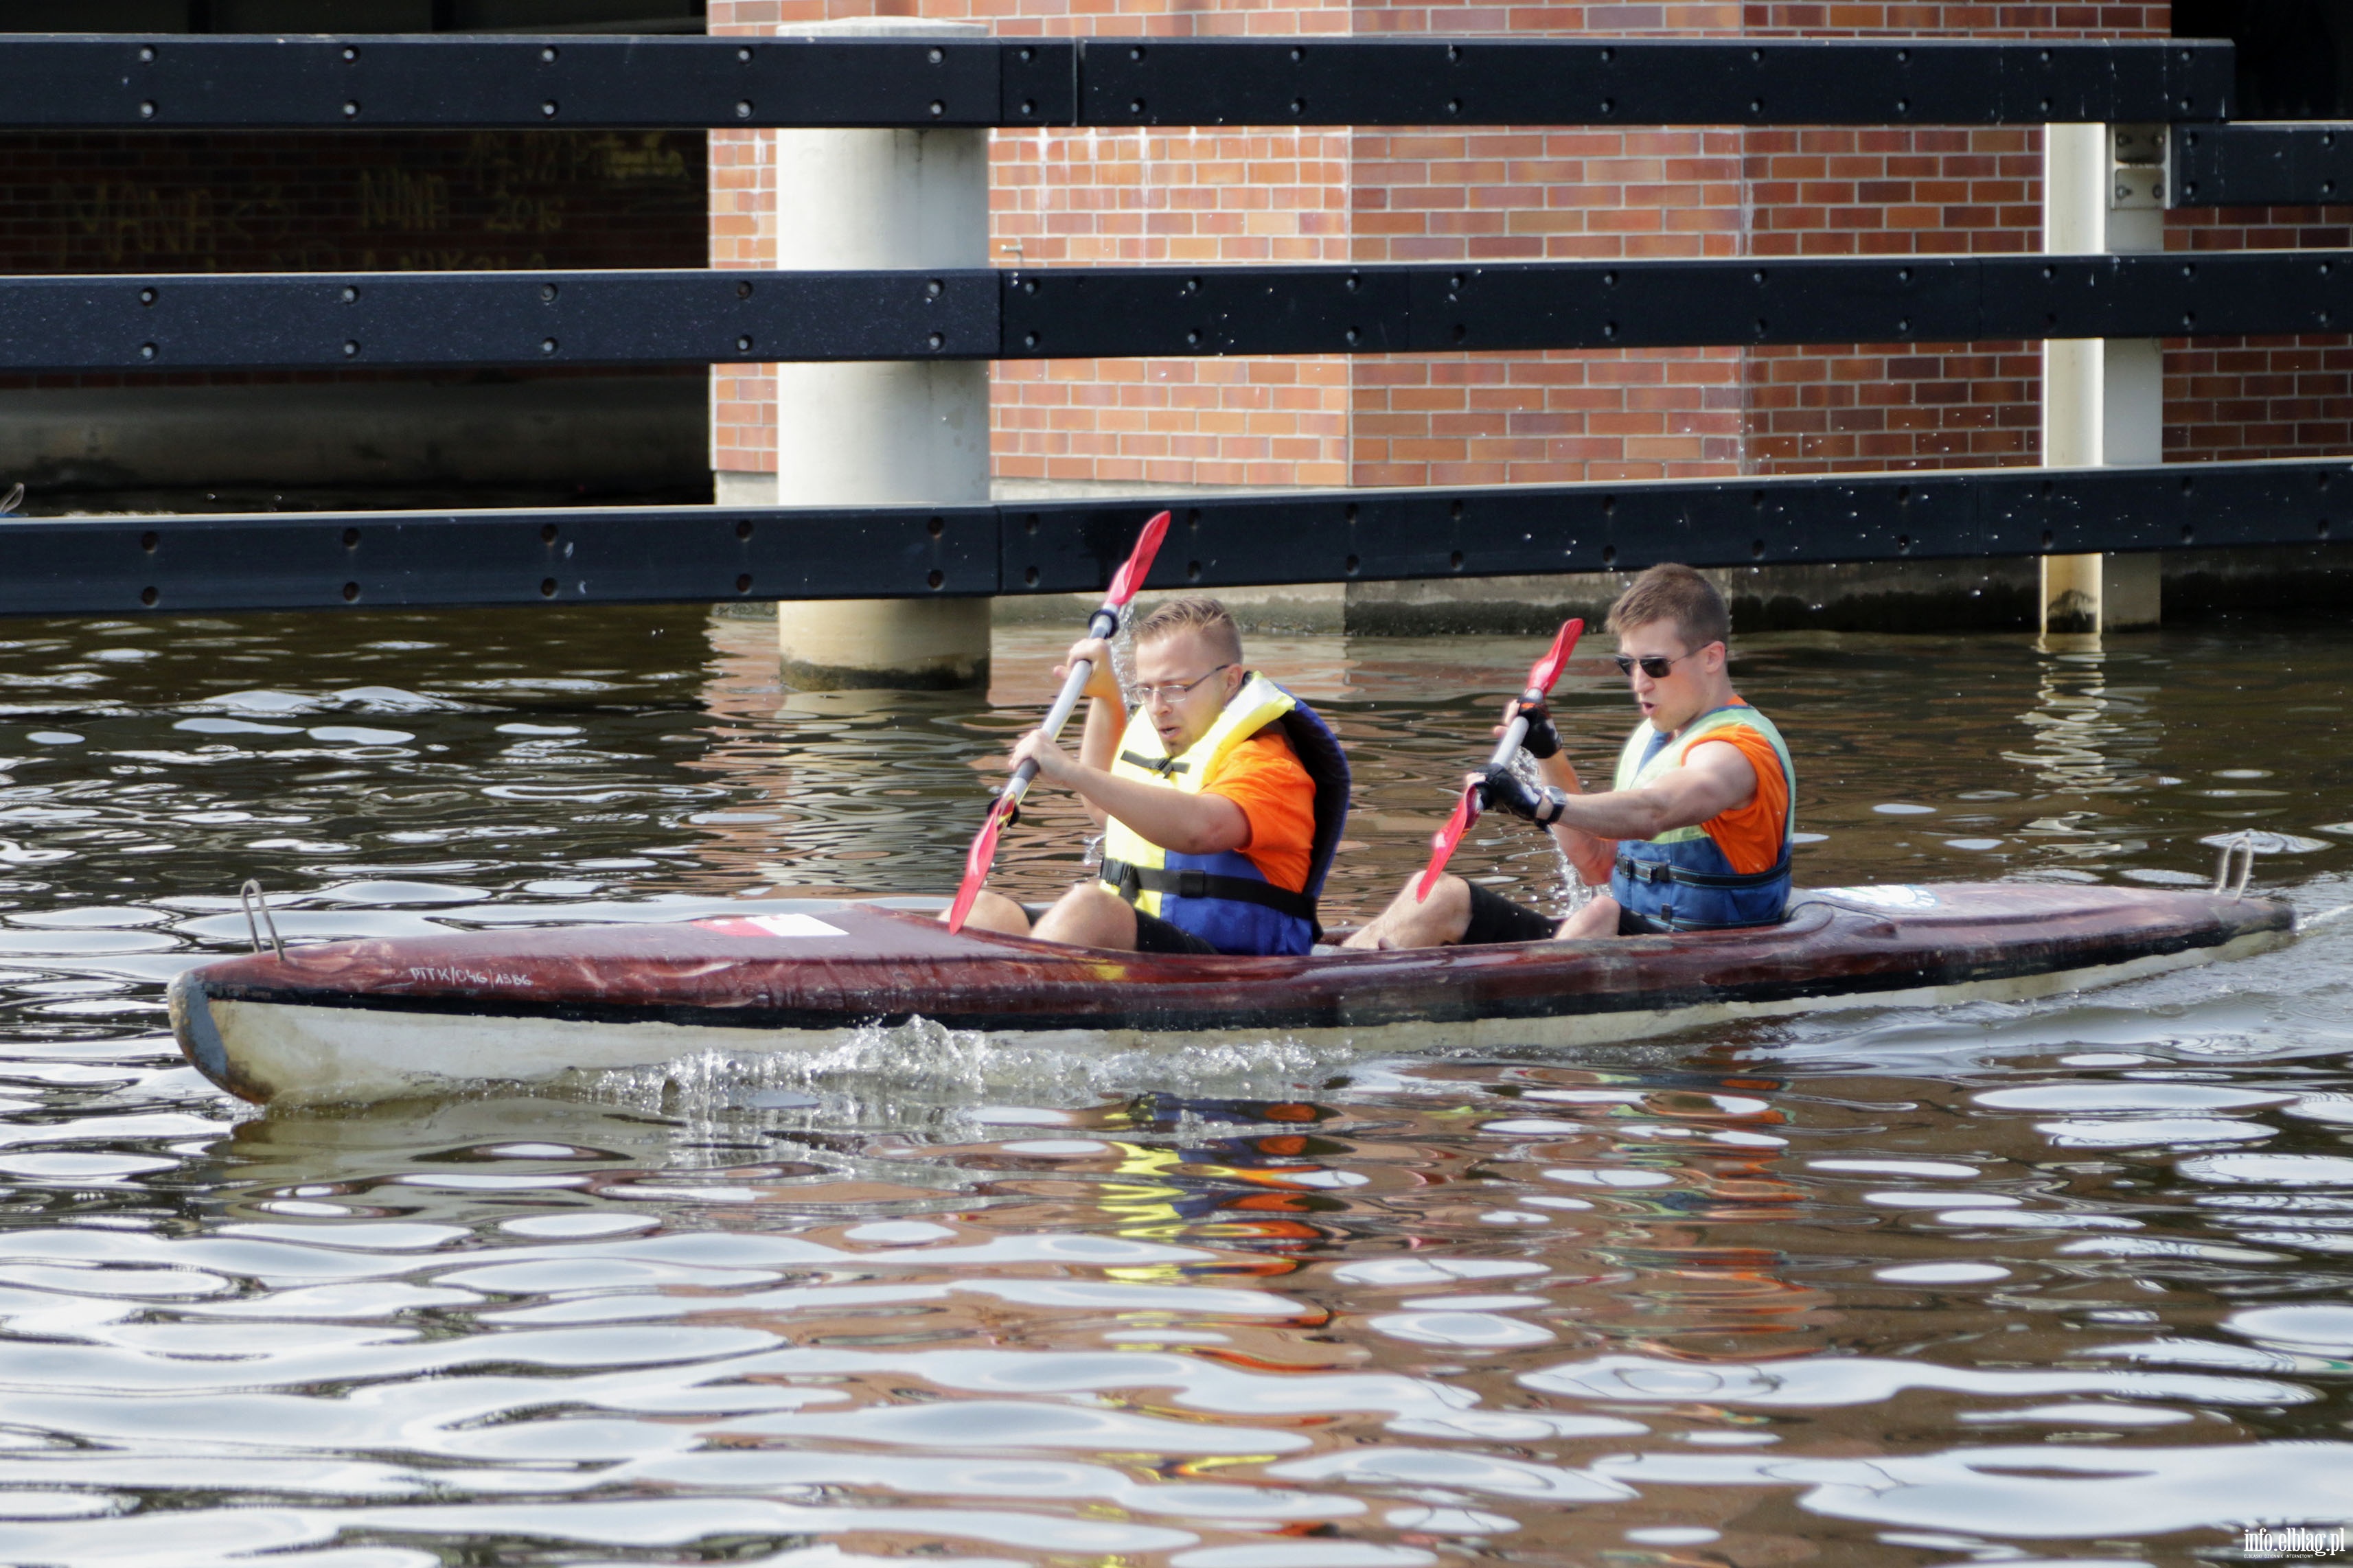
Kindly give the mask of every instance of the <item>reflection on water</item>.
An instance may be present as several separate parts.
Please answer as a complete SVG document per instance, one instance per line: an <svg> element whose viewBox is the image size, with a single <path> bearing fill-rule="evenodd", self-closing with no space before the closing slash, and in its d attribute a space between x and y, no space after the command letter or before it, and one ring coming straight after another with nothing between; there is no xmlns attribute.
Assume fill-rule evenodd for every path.
<svg viewBox="0 0 2353 1568"><path fill-rule="evenodd" d="M711 1062L588 1080L556 1097L261 1116L212 1094L160 1035L163 980L245 940L234 885L259 875L290 939L699 913L747 893L939 892L955 872L992 756L1047 697L1056 635L1008 637L995 701L779 692L765 627L676 610L589 613L16 625L0 649L0 1560L13 1563L445 1564L1089 1561L1219 1568L1371 1568L1477 1559L1607 1564L2187 1561L2235 1548L2239 1521L2331 1524L2351 1514L2353 1131L2352 918L2278 953L2063 1002L1802 1020L1600 1051L1330 1063L1288 1042L1161 1058L1021 1051L919 1024L752 1078ZM1800 762L1804 881L1975 877L2204 879L2218 832L2275 834L2257 881L2316 913L2346 905L2353 785L2337 745L2353 635L2178 630L2044 652L2016 639L1765 638L1742 659L1743 686L1790 730ZM1262 642L1263 663L1328 711L1354 749L1360 787L1337 912L1370 908L1414 866L1527 647L1516 641ZM999 885L1044 896L1079 865L1078 814L1049 796L1011 840ZM1564 726L1588 777L1604 769L1630 719L1599 655L1571 668ZM1557 899L1558 863L1541 839L1490 819L1456 857L1461 868Z"/></svg>

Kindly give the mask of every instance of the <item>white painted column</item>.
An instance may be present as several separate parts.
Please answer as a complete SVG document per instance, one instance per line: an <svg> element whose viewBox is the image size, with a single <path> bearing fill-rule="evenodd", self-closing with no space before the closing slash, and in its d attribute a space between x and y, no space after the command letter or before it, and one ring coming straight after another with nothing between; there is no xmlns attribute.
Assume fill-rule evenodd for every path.
<svg viewBox="0 0 2353 1568"><path fill-rule="evenodd" d="M2164 127L2052 123L2044 127L2043 252L2053 256L2159 252L2163 247ZM2042 461L2052 468L2162 461L2162 347L2157 340L2049 340L2042 346ZM2042 564L2042 630L2091 632L2157 624L2160 611L2161 557L2154 552L2124 555L2044 556Z"/></svg>
<svg viewBox="0 0 2353 1568"><path fill-rule="evenodd" d="M978 504L989 500L989 367L985 362L777 364L778 505ZM987 132L976 129L931 130L782 130L776 134L776 263L780 269L979 268L989 265ZM988 670L990 613L987 599L785 602L778 605L780 651L788 682L805 689L943 688L985 684ZM779 35L987 37L985 26L880 16L779 26Z"/></svg>

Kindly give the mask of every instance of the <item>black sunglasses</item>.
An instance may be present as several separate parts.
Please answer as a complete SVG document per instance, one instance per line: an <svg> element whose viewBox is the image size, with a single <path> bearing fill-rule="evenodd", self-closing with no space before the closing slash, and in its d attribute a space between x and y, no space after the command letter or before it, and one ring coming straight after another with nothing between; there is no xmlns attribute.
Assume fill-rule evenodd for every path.
<svg viewBox="0 0 2353 1568"><path fill-rule="evenodd" d="M1666 678L1672 671L1673 665L1703 650L1695 649L1672 658L1656 655L1635 657L1620 654L1611 657L1621 675L1630 677L1638 666L1644 675L1655 680Z"/></svg>

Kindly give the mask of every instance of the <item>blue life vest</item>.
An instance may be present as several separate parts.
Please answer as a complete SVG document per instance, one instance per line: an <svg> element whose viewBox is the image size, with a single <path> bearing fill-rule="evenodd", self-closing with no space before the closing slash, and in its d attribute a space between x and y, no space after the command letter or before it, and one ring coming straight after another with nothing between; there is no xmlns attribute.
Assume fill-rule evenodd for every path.
<svg viewBox="0 0 2353 1568"><path fill-rule="evenodd" d="M1153 914L1208 942L1220 952L1252 955L1306 954L1321 933L1314 911L1345 821L1350 775L1340 743L1316 714L1282 689L1253 671L1206 734L1176 757L1168 756L1147 711L1140 707L1124 731L1113 774L1194 795L1225 754L1271 724L1279 726L1314 786L1314 826L1306 885L1300 893L1276 888L1240 850L1196 855L1169 851L1145 839L1114 817L1108 822L1100 879L1141 912Z"/></svg>
<svg viewBox="0 0 2353 1568"><path fill-rule="evenodd" d="M1771 744L1789 793L1779 855L1774 866L1757 873L1738 873L1702 826L1675 828L1647 841L1620 840L1609 890L1621 908L1659 931L1704 930L1773 924L1782 920L1790 889L1796 794L1793 764L1778 730L1753 708L1736 704L1704 713L1674 735L1663 734L1646 722L1638 726L1620 752L1614 789L1641 788L1679 763L1690 744L1717 731L1743 727L1764 736Z"/></svg>

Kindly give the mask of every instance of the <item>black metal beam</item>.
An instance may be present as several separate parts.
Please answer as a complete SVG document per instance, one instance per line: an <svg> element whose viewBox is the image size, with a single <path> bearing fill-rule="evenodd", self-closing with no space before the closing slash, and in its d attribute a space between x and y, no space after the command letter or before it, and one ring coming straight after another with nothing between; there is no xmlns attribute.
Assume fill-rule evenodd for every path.
<svg viewBox="0 0 2353 1568"><path fill-rule="evenodd" d="M670 363L993 357L998 345L998 281L987 271L832 273L648 269L632 271L117 276L0 279L0 370L166 370L276 367Z"/></svg>
<svg viewBox="0 0 2353 1568"><path fill-rule="evenodd" d="M1000 121L1001 46L994 40L871 38L733 39L672 36L508 37L459 36L274 37L11 37L0 53L0 128L229 129L997 125ZM1067 109L1068 92L1060 102L1037 95L1040 112Z"/></svg>
<svg viewBox="0 0 2353 1568"><path fill-rule="evenodd" d="M1764 39L1300 39L1276 41L1218 39L1090 39L1081 59L1080 117L1088 125L1291 124L2022 124L2063 121L2208 121L2227 118L2232 71L2228 44L2183 40L2115 41L2081 53L2070 44L2013 41Z"/></svg>
<svg viewBox="0 0 2353 1568"><path fill-rule="evenodd" d="M753 510L696 508L290 514L0 520L0 615L534 604L719 602L737 599L952 596L993 594L998 582L999 521L994 508Z"/></svg>
<svg viewBox="0 0 2353 1568"><path fill-rule="evenodd" d="M1345 268L1071 268L1005 273L1004 358L1620 348L2207 335L2317 331L2353 322L2353 252L2306 250L2071 258L2031 256L1795 258Z"/></svg>
<svg viewBox="0 0 2353 1568"><path fill-rule="evenodd" d="M2182 207L2346 205L2353 202L2353 123L2276 122L2224 126L2174 127L2171 133L2168 206Z"/></svg>
<svg viewBox="0 0 2353 1568"><path fill-rule="evenodd" d="M0 129L929 126L1282 124L2003 124L2056 121L2201 121L2227 119L2233 67L2228 42L2174 40L2080 41L1303 38L1277 40L536 37L407 35L356 37L166 36L16 36L0 53Z"/></svg>
<svg viewBox="0 0 2353 1568"><path fill-rule="evenodd" d="M436 605L647 603L854 597L922 598L1100 591L1131 548L1138 521L1165 503L1144 498L989 507L835 509L691 508L0 520L0 616L104 615ZM1170 499L1175 523L1148 583L1155 589L1623 571L1670 559L1709 566L1964 558L2308 543L2353 537L2353 459L2084 469L2015 468L1567 486L1285 492Z"/></svg>
<svg viewBox="0 0 2353 1568"><path fill-rule="evenodd" d="M2077 469L2013 468L1535 487L1335 491L1172 500L1173 525L1148 584L1156 589L1356 581L1404 581L1635 570L1666 560L1706 567L1969 558L2306 543L2353 537L2353 461L2339 459ZM1160 501L1093 501L1005 508L1003 594L1098 590L1124 557L1139 518Z"/></svg>
<svg viewBox="0 0 2353 1568"><path fill-rule="evenodd" d="M856 273L670 271L128 276L0 279L0 372L173 371L232 369L1347 353L2208 335L2343 330L2353 321L2353 252L2308 250L2070 258L2012 256L1546 263L1497 266L1125 268Z"/></svg>

